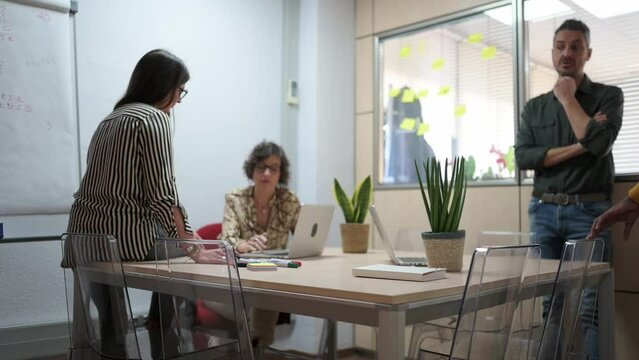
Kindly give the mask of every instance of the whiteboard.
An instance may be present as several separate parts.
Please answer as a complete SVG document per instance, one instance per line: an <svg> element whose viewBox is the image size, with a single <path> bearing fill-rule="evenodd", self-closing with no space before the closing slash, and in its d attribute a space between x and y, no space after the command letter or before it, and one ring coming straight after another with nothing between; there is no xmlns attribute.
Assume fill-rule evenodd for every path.
<svg viewBox="0 0 639 360"><path fill-rule="evenodd" d="M0 215L46 214L67 213L73 200L72 196L79 183L78 142L76 113L74 107L74 82L75 74L72 55L72 38L69 0L40 0L14 2L0 1Z"/></svg>

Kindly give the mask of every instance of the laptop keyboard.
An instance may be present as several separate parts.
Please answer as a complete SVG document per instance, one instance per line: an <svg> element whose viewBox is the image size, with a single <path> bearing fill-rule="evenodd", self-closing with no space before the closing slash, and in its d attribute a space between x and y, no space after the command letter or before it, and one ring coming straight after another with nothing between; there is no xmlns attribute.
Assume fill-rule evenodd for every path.
<svg viewBox="0 0 639 360"><path fill-rule="evenodd" d="M425 257L398 257L399 260L403 262L412 263L426 263L427 261Z"/></svg>
<svg viewBox="0 0 639 360"><path fill-rule="evenodd" d="M283 250L279 249L281 250L264 250L258 253L261 253L271 255L286 255L290 252L289 251L285 249Z"/></svg>

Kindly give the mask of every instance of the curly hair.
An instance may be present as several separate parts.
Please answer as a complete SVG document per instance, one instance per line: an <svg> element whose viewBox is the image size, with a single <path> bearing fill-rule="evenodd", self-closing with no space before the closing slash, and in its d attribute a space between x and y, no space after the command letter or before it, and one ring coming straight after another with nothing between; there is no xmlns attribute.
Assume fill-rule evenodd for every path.
<svg viewBox="0 0 639 360"><path fill-rule="evenodd" d="M243 168L245 174L250 181L253 177L253 174L257 165L272 155L278 156L281 161L279 184L287 186L290 174L289 171L289 161L282 147L276 143L264 140L256 145L253 149L244 163Z"/></svg>

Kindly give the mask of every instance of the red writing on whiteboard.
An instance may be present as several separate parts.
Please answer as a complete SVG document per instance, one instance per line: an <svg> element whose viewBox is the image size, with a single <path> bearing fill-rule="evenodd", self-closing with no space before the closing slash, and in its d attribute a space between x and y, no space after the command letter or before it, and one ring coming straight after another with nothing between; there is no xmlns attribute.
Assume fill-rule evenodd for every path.
<svg viewBox="0 0 639 360"><path fill-rule="evenodd" d="M0 93L0 110L11 111L16 111L30 113L34 111L33 106L29 103L20 95L13 94L7 93Z"/></svg>
<svg viewBox="0 0 639 360"><path fill-rule="evenodd" d="M51 16L48 13L44 12L39 12L36 17L41 20L44 21L49 22L51 20Z"/></svg>

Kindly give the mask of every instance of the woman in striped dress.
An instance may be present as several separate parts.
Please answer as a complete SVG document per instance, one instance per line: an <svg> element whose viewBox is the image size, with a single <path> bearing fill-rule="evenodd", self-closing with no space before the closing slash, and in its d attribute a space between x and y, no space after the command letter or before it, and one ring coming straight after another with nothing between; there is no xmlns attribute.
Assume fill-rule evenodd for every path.
<svg viewBox="0 0 639 360"><path fill-rule="evenodd" d="M138 261L154 259L153 243L156 238L162 236L185 239L200 239L189 225L186 213L179 200L174 172L170 110L188 94L185 85L191 76L181 60L166 50L157 49L149 52L140 59L133 71L126 93L117 103L113 111L98 126L89 145L86 170L71 209L67 232L89 234L108 234L116 237L122 261ZM196 262L207 263L220 262L221 250L209 250L190 247L186 251ZM104 296L109 290L95 286L92 296L100 299L108 310L108 300ZM114 327L109 315L101 317L101 325L107 329ZM74 267L71 255L67 250L62 267ZM154 295L150 313L151 320L157 316L156 299ZM90 249L89 254L97 260L103 257L99 249ZM76 301L75 310L82 311L82 304Z"/></svg>

